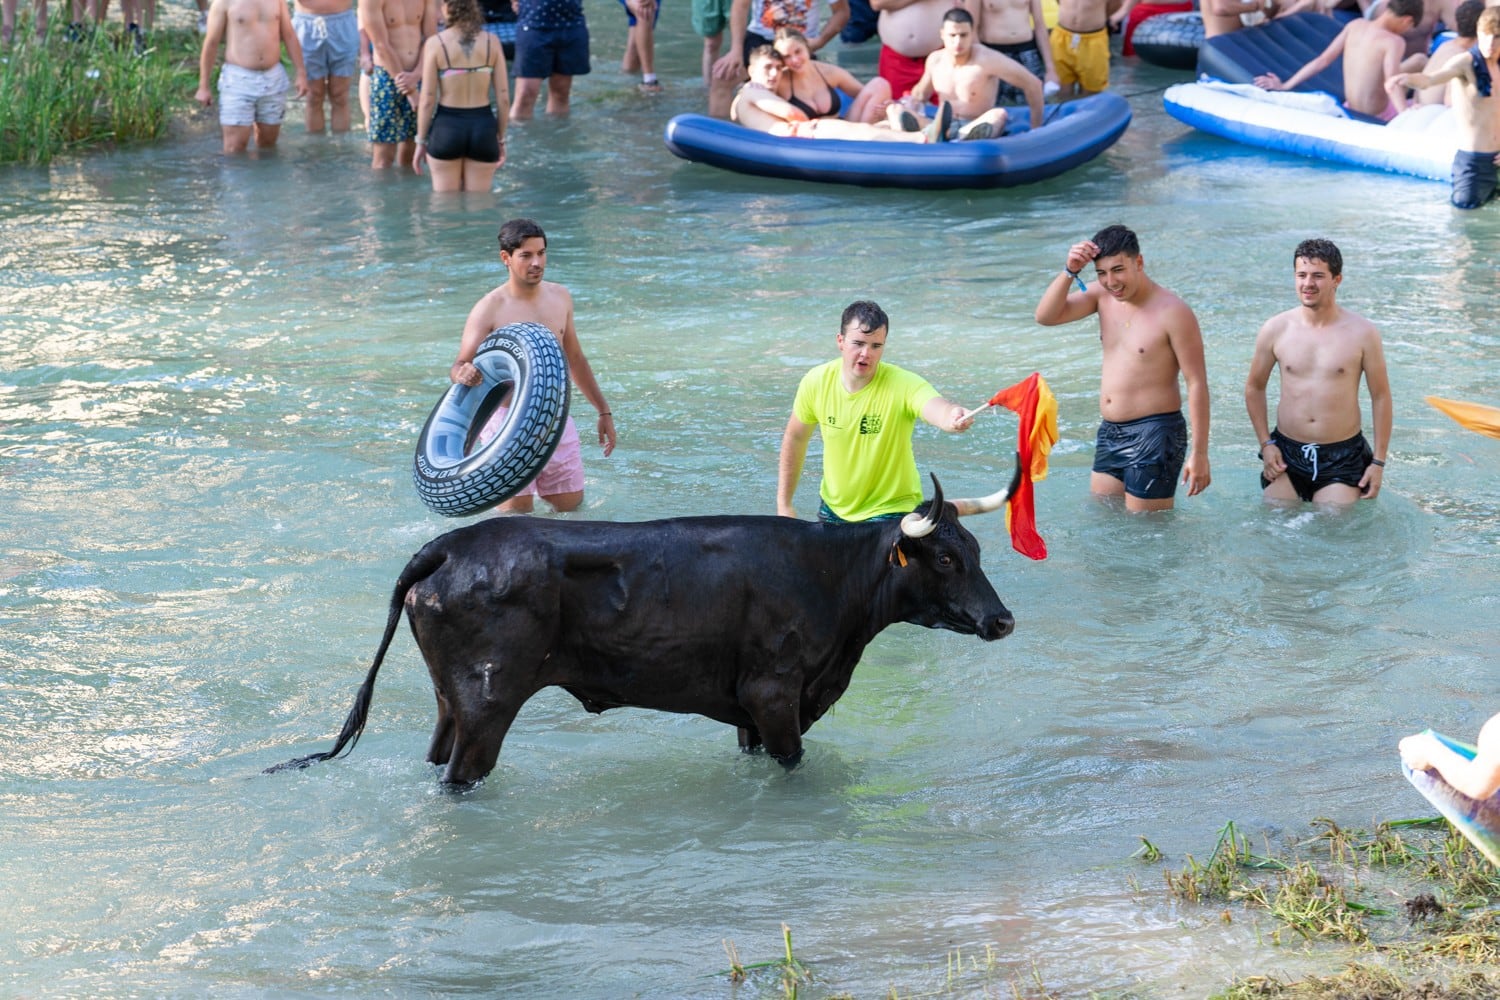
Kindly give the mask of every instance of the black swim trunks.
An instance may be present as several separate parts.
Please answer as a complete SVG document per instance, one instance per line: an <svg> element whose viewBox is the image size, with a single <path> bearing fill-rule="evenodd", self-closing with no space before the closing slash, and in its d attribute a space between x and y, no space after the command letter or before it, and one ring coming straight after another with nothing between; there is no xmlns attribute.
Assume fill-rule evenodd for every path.
<svg viewBox="0 0 1500 1000"><path fill-rule="evenodd" d="M1454 206L1461 209L1476 209L1495 196L1500 185L1494 160L1496 154L1457 150L1452 165L1452 190L1451 201Z"/></svg>
<svg viewBox="0 0 1500 1000"><path fill-rule="evenodd" d="M1287 467L1285 473L1301 501L1312 501L1316 492L1330 485L1341 484L1357 487L1374 458L1372 449L1361 433L1341 442L1322 444L1309 444L1293 440L1273 429L1270 438L1279 448ZM1263 490L1271 483L1262 475L1260 481Z"/></svg>
<svg viewBox="0 0 1500 1000"><path fill-rule="evenodd" d="M1040 80L1045 80L1045 62L1034 38L1018 43L998 44L983 42L986 47L1006 55L1020 63ZM1003 80L998 87L996 105L1024 103L1026 99L1025 91Z"/></svg>
<svg viewBox="0 0 1500 1000"><path fill-rule="evenodd" d="M1170 412L1123 422L1102 421L1098 430L1093 470L1122 480L1128 495L1142 499L1167 499L1173 497L1186 455L1188 436L1187 424L1181 412Z"/></svg>

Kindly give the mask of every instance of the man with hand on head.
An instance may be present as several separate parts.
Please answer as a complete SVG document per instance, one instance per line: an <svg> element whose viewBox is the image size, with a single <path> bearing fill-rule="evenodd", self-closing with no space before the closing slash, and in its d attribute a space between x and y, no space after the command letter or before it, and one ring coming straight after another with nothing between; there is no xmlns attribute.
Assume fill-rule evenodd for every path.
<svg viewBox="0 0 1500 1000"><path fill-rule="evenodd" d="M1179 470L1191 496L1201 493L1211 482L1207 448L1210 412L1202 336L1194 313L1178 296L1147 277L1136 234L1122 225L1111 225L1069 249L1063 270L1048 284L1034 316L1044 326L1062 325L1097 314L1103 355L1100 401L1101 420L1090 484L1094 495L1124 497L1126 511L1137 512L1172 508ZM1187 383L1188 419L1182 418L1179 376ZM1079 273L1092 262L1097 280L1086 284Z"/></svg>

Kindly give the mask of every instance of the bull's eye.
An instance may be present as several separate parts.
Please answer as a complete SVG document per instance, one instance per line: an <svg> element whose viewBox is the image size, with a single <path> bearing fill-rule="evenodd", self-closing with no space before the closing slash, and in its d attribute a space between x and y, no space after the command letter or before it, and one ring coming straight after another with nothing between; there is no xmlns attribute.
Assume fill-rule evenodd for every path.
<svg viewBox="0 0 1500 1000"><path fill-rule="evenodd" d="M944 567L951 567L954 561L952 556L947 553L940 553L938 557L938 563Z"/></svg>

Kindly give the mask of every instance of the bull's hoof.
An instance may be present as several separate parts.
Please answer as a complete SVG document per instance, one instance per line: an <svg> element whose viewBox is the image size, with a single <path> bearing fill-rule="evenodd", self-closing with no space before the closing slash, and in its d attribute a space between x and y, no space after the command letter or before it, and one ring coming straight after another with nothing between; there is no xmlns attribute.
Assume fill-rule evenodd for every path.
<svg viewBox="0 0 1500 1000"><path fill-rule="evenodd" d="M740 752L747 755L759 755L763 750L762 745L758 744L752 745L741 745Z"/></svg>
<svg viewBox="0 0 1500 1000"><path fill-rule="evenodd" d="M457 778L451 775L451 768L445 767L439 775L440 788L446 793L456 795L464 794L475 790L483 784L485 776L474 778Z"/></svg>

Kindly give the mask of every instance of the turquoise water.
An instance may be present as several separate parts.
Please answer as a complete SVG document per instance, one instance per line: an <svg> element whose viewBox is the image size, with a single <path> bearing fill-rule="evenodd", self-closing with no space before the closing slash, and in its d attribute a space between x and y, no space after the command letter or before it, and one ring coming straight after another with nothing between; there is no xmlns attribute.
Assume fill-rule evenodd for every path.
<svg viewBox="0 0 1500 1000"><path fill-rule="evenodd" d="M311 143L291 127L278 155L224 162L204 122L167 144L0 176L0 885L0 993L38 996L227 995L778 996L774 977L728 983L725 938L747 963L779 958L783 922L818 978L802 996L941 989L951 954L993 954L998 970L958 995L1039 979L1064 995L1202 996L1237 973L1337 967L1337 950L1271 947L1266 926L1168 902L1157 869L1129 858L1145 835L1175 863L1208 853L1225 820L1254 835L1302 835L1320 815L1354 826L1428 811L1398 771L1396 739L1426 726L1468 738L1496 707L1493 661L1500 538L1500 443L1465 432L1421 402L1425 393L1499 403L1500 212L1454 213L1442 185L1270 157L1183 130L1159 109L1171 73L1126 65L1116 75L1137 116L1122 142L1095 163L1036 187L980 194L850 190L745 178L674 160L659 142L666 116L698 107L696 48L680 9L664 14L665 98L649 103L616 70L618 11L596 5L596 76L579 84L574 119L518 126L494 197L434 198L420 179L368 176L360 137ZM585 519L774 511L776 449L800 372L833 354L838 311L853 297L875 297L894 318L888 354L970 405L1038 369L1060 396L1062 438L1037 503L1051 558L1034 564L1011 552L999 518L975 521L989 573L1018 626L999 644L900 625L878 638L796 773L736 752L733 731L705 720L627 710L590 717L562 692L544 692L521 713L495 774L472 794L445 795L422 760L435 711L425 671L404 629L382 674L368 731L350 759L271 777L261 767L328 747L375 649L395 575L421 543L454 525L424 511L409 482L414 437L442 389L468 307L501 277L493 239L501 219L537 217L552 235L549 276L574 290L579 332L620 426L615 456L589 456ZM1141 232L1148 271L1194 305L1205 332L1213 405L1212 488L1167 516L1128 518L1087 498L1099 357L1095 327L1037 328L1031 310L1071 242L1117 219ZM1240 390L1258 324L1292 303L1290 247L1310 234L1335 238L1347 257L1341 301L1381 325L1395 393L1396 433L1382 498L1344 514L1263 507ZM1015 424L989 416L968 436L917 435L918 460L954 494L988 492L1005 476Z"/></svg>

